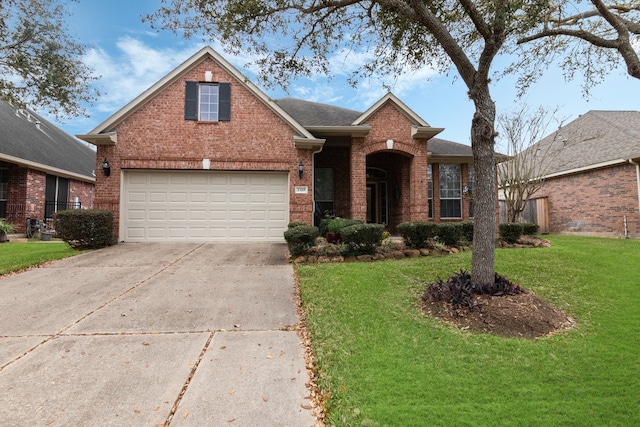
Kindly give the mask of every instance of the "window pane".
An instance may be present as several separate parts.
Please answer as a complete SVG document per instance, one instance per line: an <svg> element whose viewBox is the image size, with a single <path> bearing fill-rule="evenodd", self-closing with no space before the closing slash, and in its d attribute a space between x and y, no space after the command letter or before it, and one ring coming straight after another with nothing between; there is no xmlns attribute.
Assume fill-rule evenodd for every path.
<svg viewBox="0 0 640 427"><path fill-rule="evenodd" d="M440 188L440 214L441 218L461 218L461 198L462 194L461 181L461 168L459 164L441 164L439 168Z"/></svg>
<svg viewBox="0 0 640 427"><path fill-rule="evenodd" d="M461 205L460 200L450 199L441 200L440 210L441 212L441 218L461 218Z"/></svg>
<svg viewBox="0 0 640 427"><path fill-rule="evenodd" d="M199 84L199 121L218 121L218 110L219 88L218 84Z"/></svg>

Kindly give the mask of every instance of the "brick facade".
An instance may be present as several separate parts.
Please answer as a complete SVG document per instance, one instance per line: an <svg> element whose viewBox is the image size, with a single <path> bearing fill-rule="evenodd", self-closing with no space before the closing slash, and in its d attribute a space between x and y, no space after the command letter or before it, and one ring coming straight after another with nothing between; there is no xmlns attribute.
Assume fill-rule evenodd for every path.
<svg viewBox="0 0 640 427"><path fill-rule="evenodd" d="M592 170L578 174L560 177L546 180L542 188L536 193L534 197L548 197L549 228L551 233L567 233L588 235L621 237L625 235L624 224L625 216L627 223L627 233L632 237L640 237L640 215L638 203L638 188L635 165L625 164L603 169Z"/></svg>
<svg viewBox="0 0 640 427"><path fill-rule="evenodd" d="M294 143L295 130L240 82L216 62L209 57L192 68L155 97L135 111L117 126L117 144L113 146L99 146L97 153L97 169L104 158L108 159L111 169L111 177L100 176L97 182L95 203L97 207L113 210L117 224L115 230L119 229L121 169L157 169L202 170L202 159L210 159L210 170L281 171L289 172L290 180L290 221L300 221L309 223L313 222L313 191L306 194L294 194L294 186L306 186L312 190L312 150L296 149ZM201 122L184 119L185 85L186 81L204 81L205 71L212 71L212 82L231 82L231 121ZM303 163L306 172L302 179L298 178L298 164Z"/></svg>
<svg viewBox="0 0 640 427"><path fill-rule="evenodd" d="M366 220L368 215L367 188L375 189L377 198L387 202L376 211L376 218L384 217L389 230L393 232L399 223L412 220L428 220L427 173L427 138L413 138L416 127L432 129L392 97L384 97L358 126L354 136L348 126L341 125L323 135L321 128L313 137L326 140L323 148L317 152L309 145L296 149L296 138L309 138L310 133L280 114L261 94L237 75L218 55L208 52L184 64L173 74L150 89L150 95L110 122L105 122L103 132L117 132L116 144L96 138L98 148L96 161L97 179L94 206L114 211L116 223L114 234L119 238L122 171L135 169L156 170L202 170L204 159L210 161L210 169L221 171L287 171L289 178L289 222L315 223L321 215L314 205L314 182L315 168L332 168L334 183L333 212L340 216ZM203 82L206 75L211 75L211 82L231 83L230 121L202 122L185 119L185 82ZM100 163L108 159L112 171L108 178L101 173ZM380 169L383 177L367 176L367 170ZM307 194L296 194L295 187L308 187ZM303 164L305 173L301 179L298 175L298 164ZM468 218L468 206L464 205L463 211L467 213L463 219ZM463 177L467 171L463 166Z"/></svg>

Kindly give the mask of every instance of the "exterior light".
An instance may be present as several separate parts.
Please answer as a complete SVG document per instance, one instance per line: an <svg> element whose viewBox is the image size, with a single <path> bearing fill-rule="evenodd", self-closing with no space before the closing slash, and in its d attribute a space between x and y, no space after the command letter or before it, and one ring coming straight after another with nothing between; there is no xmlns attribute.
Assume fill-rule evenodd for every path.
<svg viewBox="0 0 640 427"><path fill-rule="evenodd" d="M298 171L299 179L302 179L304 174L304 166L302 162L300 162L298 166Z"/></svg>
<svg viewBox="0 0 640 427"><path fill-rule="evenodd" d="M101 165L103 172L106 177L109 177L110 175L111 169L110 171L110 166L107 159L105 158L102 163Z"/></svg>

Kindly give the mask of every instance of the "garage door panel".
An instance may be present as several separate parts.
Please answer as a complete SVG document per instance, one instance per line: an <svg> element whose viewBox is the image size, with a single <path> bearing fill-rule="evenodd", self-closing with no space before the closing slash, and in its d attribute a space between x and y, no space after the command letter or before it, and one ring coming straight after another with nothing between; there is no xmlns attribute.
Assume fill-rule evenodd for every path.
<svg viewBox="0 0 640 427"><path fill-rule="evenodd" d="M153 203L161 203L163 204L167 202L167 193L163 192L149 191L148 194L148 202Z"/></svg>
<svg viewBox="0 0 640 427"><path fill-rule="evenodd" d="M286 228L288 219L288 174L278 172L171 171L125 171L122 217L124 239L130 241L174 241L189 240L208 241L243 240L266 241L283 241L283 232Z"/></svg>

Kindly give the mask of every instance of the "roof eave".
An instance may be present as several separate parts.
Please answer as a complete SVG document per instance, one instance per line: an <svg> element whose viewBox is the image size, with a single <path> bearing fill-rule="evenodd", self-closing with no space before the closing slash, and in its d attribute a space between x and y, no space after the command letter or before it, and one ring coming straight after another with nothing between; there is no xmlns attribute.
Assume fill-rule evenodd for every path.
<svg viewBox="0 0 640 427"><path fill-rule="evenodd" d="M370 132L371 128L369 125L349 125L347 126L304 126L308 131L315 135L330 136L341 136L360 137L364 137Z"/></svg>
<svg viewBox="0 0 640 427"><path fill-rule="evenodd" d="M294 144L296 149L309 149L315 151L322 149L326 140L325 139L309 138L298 136L294 136Z"/></svg>
<svg viewBox="0 0 640 427"><path fill-rule="evenodd" d="M110 132L108 133L96 134L92 134L76 135L76 137L80 139L96 146L112 146L116 145L117 141L117 132Z"/></svg>
<svg viewBox="0 0 640 427"><path fill-rule="evenodd" d="M592 170L600 169L604 168L628 163L628 159L617 159L587 166L557 172L546 175L541 178L545 179L556 178L558 177L576 174Z"/></svg>
<svg viewBox="0 0 640 427"><path fill-rule="evenodd" d="M415 138L426 139L430 139L434 137L440 133L444 131L444 128L435 128L428 126L412 126L412 137Z"/></svg>
<svg viewBox="0 0 640 427"><path fill-rule="evenodd" d="M31 169L37 170L61 177L92 183L95 183L95 177L93 177L70 171L50 166L20 158L0 153L0 160L10 163L16 164Z"/></svg>

